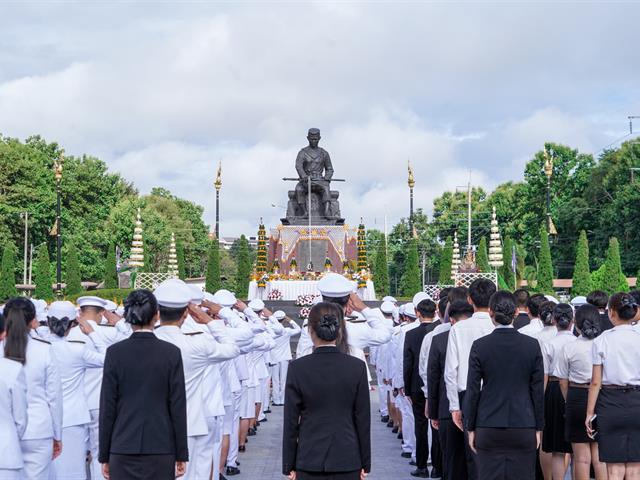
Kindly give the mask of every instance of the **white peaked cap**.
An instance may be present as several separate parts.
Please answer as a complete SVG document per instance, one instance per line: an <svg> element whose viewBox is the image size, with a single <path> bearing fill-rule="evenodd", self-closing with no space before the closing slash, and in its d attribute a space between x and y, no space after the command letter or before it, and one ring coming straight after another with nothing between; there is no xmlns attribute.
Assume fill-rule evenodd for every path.
<svg viewBox="0 0 640 480"><path fill-rule="evenodd" d="M204 292L203 294L204 296L204 300L214 303L216 303L214 295L208 292Z"/></svg>
<svg viewBox="0 0 640 480"><path fill-rule="evenodd" d="M390 301L384 301L381 306L380 309L383 313L388 314L392 314L396 308L394 304Z"/></svg>
<svg viewBox="0 0 640 480"><path fill-rule="evenodd" d="M337 298L348 296L355 290L352 282L343 276L335 273L328 273L319 281L317 287L321 294L326 297Z"/></svg>
<svg viewBox="0 0 640 480"><path fill-rule="evenodd" d="M165 281L159 285L153 292L160 306L171 308L183 308L189 305L192 298L192 293L190 288L184 283L180 284L175 282L171 282Z"/></svg>
<svg viewBox="0 0 640 480"><path fill-rule="evenodd" d="M545 299L546 297L547 301L549 301L554 303L557 304L559 303L558 299L550 295L545 295Z"/></svg>
<svg viewBox="0 0 640 480"><path fill-rule="evenodd" d="M200 287L196 285L189 285L188 283L187 287L188 286L192 294L191 303L198 305L201 304L205 297L204 293Z"/></svg>
<svg viewBox="0 0 640 480"><path fill-rule="evenodd" d="M281 320L285 318L286 318L286 316L285 312L281 310L277 310L273 315L277 320Z"/></svg>
<svg viewBox="0 0 640 480"><path fill-rule="evenodd" d="M83 307L92 306L105 309L106 305L106 300L96 296L83 296L78 298L76 302L79 307Z"/></svg>
<svg viewBox="0 0 640 480"><path fill-rule="evenodd" d="M414 296L412 300L412 304L416 309L418 305L421 301L426 300L430 300L432 299L430 295L429 295L425 292L419 292L414 295Z"/></svg>
<svg viewBox="0 0 640 480"><path fill-rule="evenodd" d="M394 304L398 303L397 302L397 300L395 297L391 296L386 296L382 298L382 302L390 302Z"/></svg>
<svg viewBox="0 0 640 480"><path fill-rule="evenodd" d="M570 304L575 307L578 307L584 305L588 303L586 297L584 296L577 296L572 299L571 298Z"/></svg>
<svg viewBox="0 0 640 480"><path fill-rule="evenodd" d="M265 306L264 302L260 299L254 299L249 302L248 307L252 309L254 312L258 312L264 309L266 307Z"/></svg>
<svg viewBox="0 0 640 480"><path fill-rule="evenodd" d="M75 319L77 315L77 311L75 305L68 301L54 301L48 308L48 316L58 318L56 319L61 319L65 317L71 320Z"/></svg>
<svg viewBox="0 0 640 480"><path fill-rule="evenodd" d="M34 306L36 311L36 317L39 322L46 321L47 319L47 303L45 300L37 299L30 299Z"/></svg>
<svg viewBox="0 0 640 480"><path fill-rule="evenodd" d="M214 296L214 302L224 307L232 307L237 301L235 296L232 292L223 289L216 292Z"/></svg>
<svg viewBox="0 0 640 480"><path fill-rule="evenodd" d="M401 308L401 313L412 318L417 318L417 316L414 305L411 303L406 303L408 304L404 304Z"/></svg>
<svg viewBox="0 0 640 480"><path fill-rule="evenodd" d="M114 312L116 311L118 307L116 303L110 300L105 300L105 310L112 312Z"/></svg>

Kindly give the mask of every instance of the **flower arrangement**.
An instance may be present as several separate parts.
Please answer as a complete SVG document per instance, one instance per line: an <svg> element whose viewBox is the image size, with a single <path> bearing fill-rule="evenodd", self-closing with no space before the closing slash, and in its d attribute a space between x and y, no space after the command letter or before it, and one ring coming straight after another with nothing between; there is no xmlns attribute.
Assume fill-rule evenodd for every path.
<svg viewBox="0 0 640 480"><path fill-rule="evenodd" d="M270 276L265 272L264 272L261 277L260 276L257 280L257 287L260 288L265 288L267 283L270 279Z"/></svg>
<svg viewBox="0 0 640 480"><path fill-rule="evenodd" d="M307 307L311 307L314 303L315 299L319 297L319 295L313 294L304 294L298 296L295 303L296 306Z"/></svg>
<svg viewBox="0 0 640 480"><path fill-rule="evenodd" d="M307 306L304 307L299 310L299 317L303 320L304 320L308 319L310 311L311 311L311 307Z"/></svg>
<svg viewBox="0 0 640 480"><path fill-rule="evenodd" d="M272 274L277 275L279 275L279 269L280 271L279 262L276 260L274 260L271 271L272 271Z"/></svg>
<svg viewBox="0 0 640 480"><path fill-rule="evenodd" d="M268 300L273 301L281 300L283 296L281 292L277 289L274 289L270 291L267 297Z"/></svg>
<svg viewBox="0 0 640 480"><path fill-rule="evenodd" d="M332 266L332 262L330 258L328 257L327 257L324 263L324 267L327 272L331 271Z"/></svg>

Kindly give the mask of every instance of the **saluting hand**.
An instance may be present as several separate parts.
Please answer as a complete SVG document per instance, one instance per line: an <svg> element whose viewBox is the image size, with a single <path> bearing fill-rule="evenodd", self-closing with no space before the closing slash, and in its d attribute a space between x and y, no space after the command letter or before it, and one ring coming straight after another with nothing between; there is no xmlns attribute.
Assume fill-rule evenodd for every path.
<svg viewBox="0 0 640 480"><path fill-rule="evenodd" d="M78 324L80 329L83 334L88 335L94 332L94 328L90 325L86 319L82 318L82 316L78 316L76 320L78 321Z"/></svg>
<svg viewBox="0 0 640 480"><path fill-rule="evenodd" d="M248 308L246 304L240 300L238 299L235 304L234 307L237 310L243 312Z"/></svg>
<svg viewBox="0 0 640 480"><path fill-rule="evenodd" d="M116 323L122 318L119 315L114 312L109 311L105 311L104 313L103 311L103 315L106 319L109 325L114 325L115 327Z"/></svg>
<svg viewBox="0 0 640 480"><path fill-rule="evenodd" d="M205 325L212 321L213 319L199 307L193 304L188 304L188 310L194 320L199 324L203 324Z"/></svg>
<svg viewBox="0 0 640 480"><path fill-rule="evenodd" d="M206 300L202 301L202 306L207 308L212 316L217 316L222 309L223 307L220 305L216 303Z"/></svg>
<svg viewBox="0 0 640 480"><path fill-rule="evenodd" d="M349 300L346 307L346 312L349 316L353 311L361 312L368 307L364 303L356 293L351 293Z"/></svg>

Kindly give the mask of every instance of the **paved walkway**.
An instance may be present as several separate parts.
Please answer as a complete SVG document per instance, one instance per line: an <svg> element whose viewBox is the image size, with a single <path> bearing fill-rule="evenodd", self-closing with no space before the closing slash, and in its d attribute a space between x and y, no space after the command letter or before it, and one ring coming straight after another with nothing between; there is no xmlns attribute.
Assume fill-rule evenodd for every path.
<svg viewBox="0 0 640 480"><path fill-rule="evenodd" d="M272 407L272 413L268 415L268 421L261 424L257 436L251 437L247 445L247 451L239 455L241 475L226 478L230 480L281 480L285 478L281 473L281 435L283 412L282 407ZM378 411L378 397L377 392L371 392L372 416L372 472L367 479L372 480L411 479L409 472L414 468L409 465L408 460L401 457L400 442L387 426L380 422L380 417Z"/></svg>

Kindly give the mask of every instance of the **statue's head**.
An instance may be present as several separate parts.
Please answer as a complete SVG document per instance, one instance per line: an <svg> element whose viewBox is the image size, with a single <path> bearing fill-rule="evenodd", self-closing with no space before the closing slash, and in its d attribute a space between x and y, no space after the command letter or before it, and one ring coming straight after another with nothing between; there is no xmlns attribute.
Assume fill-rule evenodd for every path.
<svg viewBox="0 0 640 480"><path fill-rule="evenodd" d="M311 128L308 130L308 134L307 138L309 142L309 145L313 148L317 147L320 139L321 139L320 132L321 131L317 128Z"/></svg>

